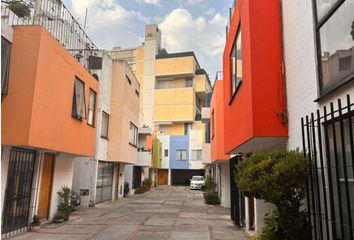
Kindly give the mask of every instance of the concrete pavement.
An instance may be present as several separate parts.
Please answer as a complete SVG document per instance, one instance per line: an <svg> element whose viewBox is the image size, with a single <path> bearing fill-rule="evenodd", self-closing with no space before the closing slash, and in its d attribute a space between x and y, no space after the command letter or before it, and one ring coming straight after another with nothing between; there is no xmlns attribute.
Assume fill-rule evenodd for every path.
<svg viewBox="0 0 354 240"><path fill-rule="evenodd" d="M192 191L185 187L158 187L147 193L141 195L137 195L117 201L99 204L94 208L78 209L70 215L70 220L64 224L53 224L42 226L38 232L29 232L13 239L20 240L24 239L55 240L67 239L78 240L86 239L99 240L109 240L113 239L122 240L229 240L245 240L247 239L243 231L237 230L233 225L229 217L229 209L224 209L219 206L211 206L205 205L201 191Z"/></svg>

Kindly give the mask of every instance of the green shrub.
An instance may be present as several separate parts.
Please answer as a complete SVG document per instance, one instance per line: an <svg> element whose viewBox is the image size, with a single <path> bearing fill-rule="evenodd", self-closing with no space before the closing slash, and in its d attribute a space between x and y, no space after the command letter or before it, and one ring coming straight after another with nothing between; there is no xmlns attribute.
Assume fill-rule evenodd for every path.
<svg viewBox="0 0 354 240"><path fill-rule="evenodd" d="M217 193L216 192L208 191L204 193L203 192L204 199L206 204L211 205L219 205L220 203L220 199Z"/></svg>
<svg viewBox="0 0 354 240"><path fill-rule="evenodd" d="M268 202L273 203L277 208L276 212L270 217L266 217L266 223L260 239L280 239L284 240L288 239L299 240L303 240L310 239L310 225L306 211L299 211L306 193L306 180L308 176L308 161L300 151L273 150L266 152L256 152L249 158L241 162L237 168L236 181L241 191L247 196L252 196L258 199L263 199Z"/></svg>
<svg viewBox="0 0 354 240"><path fill-rule="evenodd" d="M29 17L30 17L30 7L28 5L21 1L17 0L11 0L13 1L9 2L8 7L14 14L21 18L25 19Z"/></svg>
<svg viewBox="0 0 354 240"><path fill-rule="evenodd" d="M214 191L215 186L213 178L212 179L211 175L207 175L205 182L205 187L206 191Z"/></svg>
<svg viewBox="0 0 354 240"><path fill-rule="evenodd" d="M31 226L40 226L41 222L40 221L40 217L39 219L38 215L34 215L33 218L33 220L31 224L33 225Z"/></svg>
<svg viewBox="0 0 354 240"><path fill-rule="evenodd" d="M151 188L152 184L152 179L150 178L145 178L142 183L142 187L146 188L148 190Z"/></svg>
<svg viewBox="0 0 354 240"><path fill-rule="evenodd" d="M65 217L66 219L66 214L60 211L57 211L54 217L54 222L58 223L64 221Z"/></svg>
<svg viewBox="0 0 354 240"><path fill-rule="evenodd" d="M68 187L67 186L63 186L61 190L57 192L58 196L59 196L58 201L58 211L61 212L65 214L64 220L67 221L69 217L70 214L74 208L72 204L71 203L72 190Z"/></svg>

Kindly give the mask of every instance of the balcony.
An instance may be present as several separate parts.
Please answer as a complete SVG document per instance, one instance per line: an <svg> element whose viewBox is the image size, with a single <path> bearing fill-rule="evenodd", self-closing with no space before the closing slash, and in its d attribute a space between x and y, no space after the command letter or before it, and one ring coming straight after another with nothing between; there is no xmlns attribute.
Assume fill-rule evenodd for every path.
<svg viewBox="0 0 354 240"><path fill-rule="evenodd" d="M98 83L69 53L50 33L40 26L15 26L11 54L10 75L8 93L3 99L2 104L2 145L11 145L38 148L84 156L93 156L95 151L96 129L88 125L86 119L79 120L72 117L73 91L76 77L85 83L84 92L86 103L85 109L88 109L89 88L98 93Z"/></svg>
<svg viewBox="0 0 354 240"><path fill-rule="evenodd" d="M193 122L195 117L195 106L194 108L195 97L194 88L175 88L173 89L155 89L155 94L154 121L159 122L183 122L188 121Z"/></svg>
<svg viewBox="0 0 354 240"><path fill-rule="evenodd" d="M152 157L151 152L147 151L138 151L138 157L136 165L137 166L151 167L151 165Z"/></svg>
<svg viewBox="0 0 354 240"><path fill-rule="evenodd" d="M156 77L172 77L170 76L177 77L194 77L197 66L196 60L193 52L185 52L187 53L166 54L156 55L156 64L155 73Z"/></svg>

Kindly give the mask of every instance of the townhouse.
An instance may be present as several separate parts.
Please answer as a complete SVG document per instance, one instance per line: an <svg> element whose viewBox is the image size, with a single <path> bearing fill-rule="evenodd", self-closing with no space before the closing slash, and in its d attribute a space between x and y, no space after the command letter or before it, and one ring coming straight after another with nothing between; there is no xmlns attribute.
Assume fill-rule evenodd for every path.
<svg viewBox="0 0 354 240"><path fill-rule="evenodd" d="M202 146L206 138L206 131L205 124L201 122L201 108L206 105L207 94L211 89L209 79L206 72L201 68L193 52L169 53L161 47L161 32L156 24L145 25L145 42L139 47L126 49L114 48L112 54L113 59L126 59L141 84L141 105L142 117L141 126L145 126L151 129L154 138L152 149L152 168L149 173L155 185L180 184L187 184L192 175L204 175L204 167L202 163Z"/></svg>
<svg viewBox="0 0 354 240"><path fill-rule="evenodd" d="M322 1L318 0L297 2L288 0L262 2L250 0L234 1L234 5L230 10L230 21L227 27L227 37L223 59L223 96L218 97L217 90L219 80L215 82L210 111L211 133L217 136L220 129L224 129L224 147L223 154L230 154L230 174L221 173L225 178L230 177L231 217L235 224L243 227L250 234L261 231L265 214L274 208L262 200L243 197L235 182L235 170L239 161L244 161L254 152L260 150L268 150L276 148L301 149L309 159L310 176L308 182L308 194L304 204L308 209L311 222L313 239L353 239L354 234L353 177L354 172L353 161L353 126L354 64L352 60L354 56L354 27L352 13L354 9L354 1ZM214 106L224 112L224 125L218 126L218 118L212 115L214 97L224 100L222 107ZM211 156L216 144L211 137ZM216 158L212 156L209 165ZM216 182L220 185L216 173Z"/></svg>
<svg viewBox="0 0 354 240"><path fill-rule="evenodd" d="M41 221L50 221L56 212L58 200L57 192L64 186L72 187L74 159L83 156L87 157L94 156L96 131L91 125L95 120L97 109L95 96L99 91L99 83L87 69L89 61L76 54L86 48L97 49L64 6L58 2L58 8L68 17L61 19L61 25L49 27L44 20L49 14L42 8L37 6L35 13L42 19L41 24L23 20L2 3L2 31L1 35L2 51L2 123L1 130L2 160L1 176L2 228L2 237L6 237L26 231L30 225L33 216L38 215ZM67 30L68 24L75 29L75 34ZM67 33L65 37L58 32ZM76 48L77 52L69 50ZM92 54L87 52L86 57Z"/></svg>
<svg viewBox="0 0 354 240"><path fill-rule="evenodd" d="M86 158L77 158L75 161L75 172L73 182L73 189L81 195L83 207L92 206L97 203L119 199L124 196L125 166L136 164L138 156L138 134L140 86L138 82L126 61L120 60L112 60L108 51L96 51L95 59L89 67L89 69L99 81L100 87L98 94L98 121L92 125L96 131L96 152L94 157ZM129 189L132 185L131 177L129 183Z"/></svg>

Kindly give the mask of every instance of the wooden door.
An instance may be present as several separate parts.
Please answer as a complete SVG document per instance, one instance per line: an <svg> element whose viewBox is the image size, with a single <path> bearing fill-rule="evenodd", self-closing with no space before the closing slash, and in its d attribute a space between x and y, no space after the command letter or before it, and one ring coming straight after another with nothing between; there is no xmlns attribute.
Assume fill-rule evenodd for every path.
<svg viewBox="0 0 354 240"><path fill-rule="evenodd" d="M159 169L158 172L158 185L167 185L168 183L168 170L166 169Z"/></svg>
<svg viewBox="0 0 354 240"><path fill-rule="evenodd" d="M54 170L55 156L54 154L45 153L43 158L43 162L41 175L41 179L39 196L38 215L41 220L47 220L49 216L49 213L51 196L53 177Z"/></svg>

